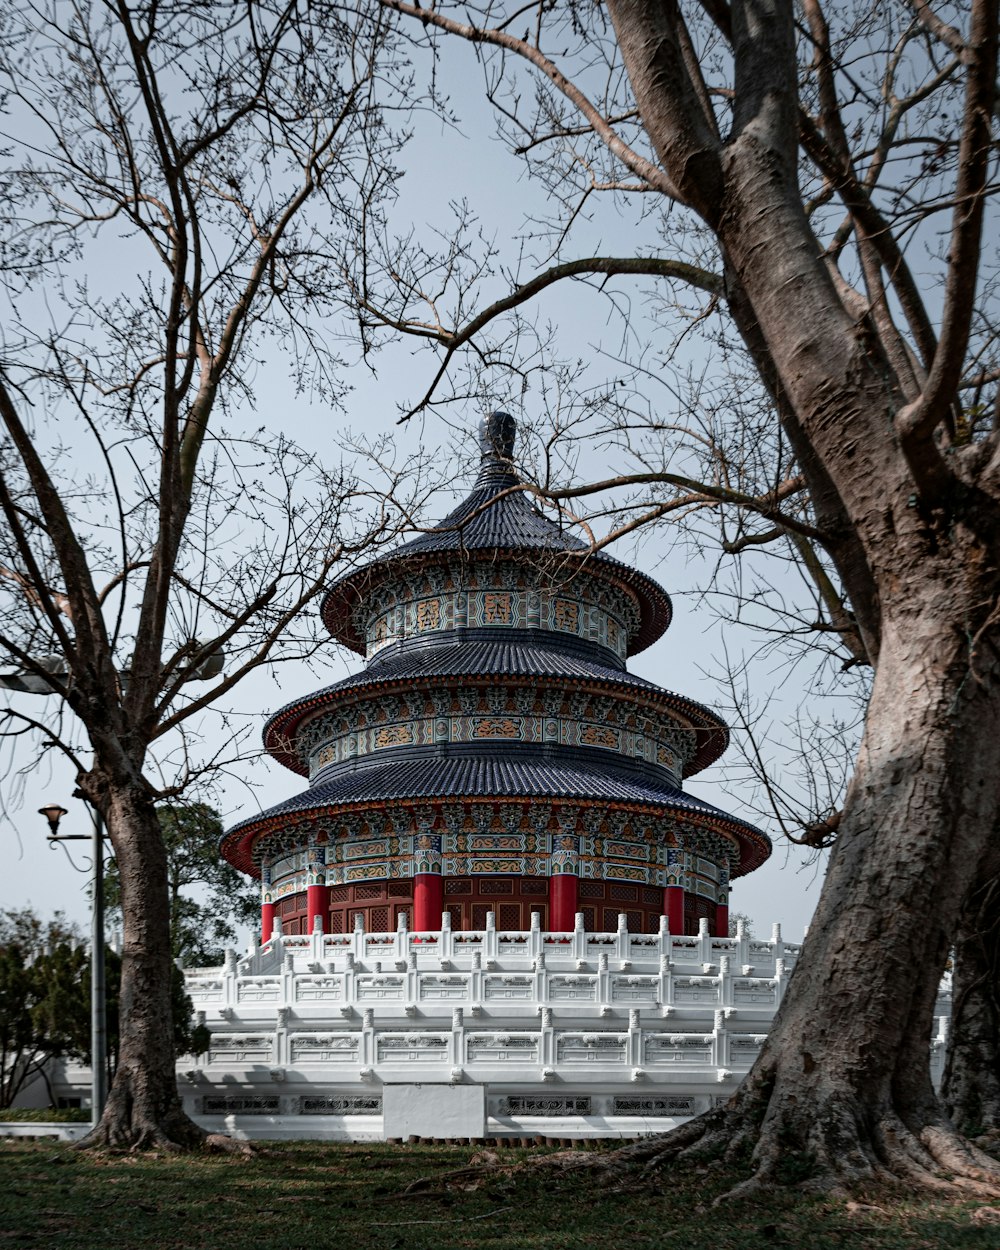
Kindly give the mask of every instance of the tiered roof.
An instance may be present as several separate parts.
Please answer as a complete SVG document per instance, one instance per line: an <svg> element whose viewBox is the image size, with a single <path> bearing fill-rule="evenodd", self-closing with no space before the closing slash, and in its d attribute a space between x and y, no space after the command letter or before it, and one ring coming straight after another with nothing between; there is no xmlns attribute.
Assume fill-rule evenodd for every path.
<svg viewBox="0 0 1000 1250"><path fill-rule="evenodd" d="M605 750L536 742L493 741L403 746L333 763L319 770L308 790L231 829L223 841L223 853L235 866L254 873L253 844L262 834L343 811L430 800L539 799L592 801L596 805L667 811L733 834L740 844L740 873L755 869L769 855L769 840L749 824L685 793L661 768ZM377 652L363 671L285 706L270 719L263 734L267 751L291 770L308 776L308 754L299 737L316 715L339 708L349 720L354 703L382 695L498 684L599 692L672 715L695 733L696 748L684 767L688 776L718 759L728 743L728 728L711 710L629 672L608 648L582 638L533 628L505 631L462 629L390 643ZM437 525L377 561L336 581L326 595L321 610L326 627L338 641L364 654L359 608L378 599L380 591L410 572L431 566L453 567L471 557L520 562L536 577L557 572L563 582L581 572L619 588L638 606L638 624L628 641L627 654L642 650L663 633L671 619L670 598L654 580L590 547L537 508L512 468L514 422L507 414L494 414L484 423L482 467L470 495Z"/></svg>

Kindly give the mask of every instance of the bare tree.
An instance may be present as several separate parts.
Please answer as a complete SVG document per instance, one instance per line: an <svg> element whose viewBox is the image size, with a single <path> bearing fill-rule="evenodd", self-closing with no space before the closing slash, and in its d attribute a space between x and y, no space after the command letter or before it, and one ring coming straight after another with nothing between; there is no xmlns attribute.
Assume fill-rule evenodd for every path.
<svg viewBox="0 0 1000 1250"><path fill-rule="evenodd" d="M237 3L26 3L5 11L0 49L0 80L7 119L3 251L7 300L0 380L0 604L0 644L28 685L58 698L14 698L0 722L7 736L34 734L39 750L60 750L75 768L78 792L104 815L117 860L124 925L120 1059L105 1116L88 1141L119 1146L174 1146L202 1139L177 1100L170 1023L170 953L166 855L154 804L181 791L228 754L228 737L206 748L200 718L247 674L272 660L311 654L317 641L302 613L332 572L392 535L398 513L420 491L419 466L395 469L392 446L373 447L375 470L366 481L348 460L326 472L285 436L281 414L267 413L246 433L259 368L266 354L289 361L289 385L333 407L344 391L342 344L360 242L392 199L401 128L416 102L404 60L395 53L392 15L289 0Z"/></svg>
<svg viewBox="0 0 1000 1250"><path fill-rule="evenodd" d="M1000 677L1000 434L994 257L984 250L984 228L997 186L993 129L996 100L997 0L936 6L764 2L609 0L607 7L419 4L381 0L411 20L414 38L438 49L448 36L475 44L505 135L554 196L549 250L529 277L511 263L508 289L495 296L497 261L488 253L463 288L450 257L441 268L455 293L450 305L417 270L404 283L361 292L370 322L421 334L441 350L441 371L471 347L488 368L517 358L519 310L553 282L651 274L664 292L658 364L676 358L677 318L738 333L770 400L756 434L743 428L725 456L698 430L620 422L617 447L634 460L641 439L653 462L572 491L549 489L560 506L573 509L584 494L630 491L628 527L660 517L729 513L727 541L734 552L781 538L809 569L825 629L849 660L875 669L865 726L815 921L778 1022L748 1080L729 1105L632 1154L646 1164L688 1151L753 1152L754 1185L781 1180L790 1155L815 1185L894 1175L920 1182L997 1186L999 1167L957 1135L930 1086L927 1056L934 996L963 903L997 868ZM601 196L660 207L659 240L615 256L569 256L575 225ZM679 434L705 448L700 476L671 458ZM482 337L499 316L508 336ZM591 419L608 396L591 396Z"/></svg>

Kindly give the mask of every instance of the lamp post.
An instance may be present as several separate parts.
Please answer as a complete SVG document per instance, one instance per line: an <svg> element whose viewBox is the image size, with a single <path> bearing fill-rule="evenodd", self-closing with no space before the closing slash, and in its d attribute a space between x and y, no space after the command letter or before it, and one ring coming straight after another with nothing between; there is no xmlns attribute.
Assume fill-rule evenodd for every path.
<svg viewBox="0 0 1000 1250"><path fill-rule="evenodd" d="M107 1100L107 1052L105 978L105 953L103 875L103 858L104 822L101 813L87 804L92 821L92 906L91 959L91 1022L92 1126L96 1126L101 1119ZM60 819L67 814L67 809L57 804L50 804L38 810L49 823L49 844L71 840L87 840L88 835L58 834Z"/></svg>

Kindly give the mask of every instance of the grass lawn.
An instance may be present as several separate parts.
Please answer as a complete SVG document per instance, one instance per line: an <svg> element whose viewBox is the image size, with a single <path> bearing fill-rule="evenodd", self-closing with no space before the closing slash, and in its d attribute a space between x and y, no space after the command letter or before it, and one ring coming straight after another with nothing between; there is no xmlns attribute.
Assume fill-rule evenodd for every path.
<svg viewBox="0 0 1000 1250"><path fill-rule="evenodd" d="M713 1208L710 1201L740 1178L693 1170L667 1172L657 1193L612 1195L590 1183L528 1172L488 1178L471 1189L445 1190L435 1184L425 1196L401 1196L410 1182L464 1166L475 1152L473 1147L295 1144L260 1146L255 1157L206 1156L169 1158L155 1155L93 1157L63 1145L0 1140L0 1247L54 1246L61 1250L154 1247L164 1250L446 1250L465 1246L483 1250L569 1250L590 1246L609 1250L757 1250L785 1246L803 1250L915 1247L1000 1250L1000 1205L882 1194L850 1203L786 1193L773 1198ZM500 1155L504 1164L542 1152L510 1150Z"/></svg>

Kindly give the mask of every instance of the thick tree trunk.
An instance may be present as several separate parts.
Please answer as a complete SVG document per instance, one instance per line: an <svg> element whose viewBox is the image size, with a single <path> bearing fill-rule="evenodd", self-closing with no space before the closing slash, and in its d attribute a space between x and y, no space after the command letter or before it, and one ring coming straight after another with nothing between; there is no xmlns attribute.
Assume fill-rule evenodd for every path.
<svg viewBox="0 0 1000 1250"><path fill-rule="evenodd" d="M818 1187L894 1177L925 1183L1000 1190L1000 1166L957 1135L930 1085L928 1061L933 1005L956 915L974 877L1000 805L995 779L1000 773L1000 692L996 672L970 677L967 646L953 624L914 609L904 629L887 628L862 748L817 912L779 1016L750 1076L728 1105L655 1142L622 1153L619 1168L634 1160L648 1170L681 1155L721 1154L733 1161L751 1156L755 1175L748 1185L800 1182Z"/></svg>
<svg viewBox="0 0 1000 1250"><path fill-rule="evenodd" d="M941 1097L955 1125L966 1135L1000 1139L1000 877L993 876L973 890L964 908L954 947L953 1008Z"/></svg>
<svg viewBox="0 0 1000 1250"><path fill-rule="evenodd" d="M139 1149L158 1148L173 1149L200 1144L207 1135L184 1114L177 1092L171 1001L171 965L166 854L153 801L139 784L108 782L103 789L102 804L120 870L123 942L118 1064L103 1119L81 1144Z"/></svg>

